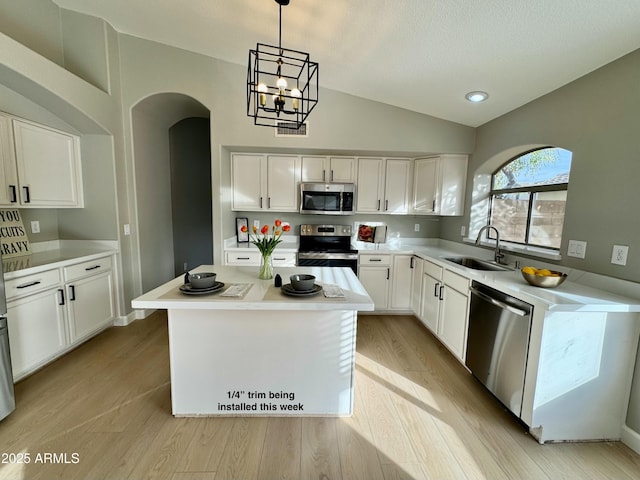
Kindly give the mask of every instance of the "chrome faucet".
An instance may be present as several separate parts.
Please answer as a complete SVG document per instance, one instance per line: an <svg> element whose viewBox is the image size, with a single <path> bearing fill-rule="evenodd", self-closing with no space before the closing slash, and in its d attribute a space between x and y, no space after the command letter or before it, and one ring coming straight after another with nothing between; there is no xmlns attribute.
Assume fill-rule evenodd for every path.
<svg viewBox="0 0 640 480"><path fill-rule="evenodd" d="M479 245L480 243L482 233L486 230L493 229L496 234L496 244L495 248L494 259L496 263L500 264L502 259L504 258L504 254L500 253L500 235L498 229L489 224L482 227L478 233L475 243L475 245Z"/></svg>

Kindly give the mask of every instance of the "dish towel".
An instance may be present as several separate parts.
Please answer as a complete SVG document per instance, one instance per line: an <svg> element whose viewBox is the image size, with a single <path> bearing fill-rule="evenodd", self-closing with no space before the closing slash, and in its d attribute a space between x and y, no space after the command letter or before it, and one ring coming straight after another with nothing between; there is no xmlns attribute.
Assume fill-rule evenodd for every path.
<svg viewBox="0 0 640 480"><path fill-rule="evenodd" d="M244 283L240 284L233 284L224 291L220 296L235 297L241 297L245 295L251 287L252 287L253 283Z"/></svg>
<svg viewBox="0 0 640 480"><path fill-rule="evenodd" d="M343 298L346 296L345 295L342 289L337 285L328 284L324 284L322 288L323 288L323 292L325 297L330 298Z"/></svg>

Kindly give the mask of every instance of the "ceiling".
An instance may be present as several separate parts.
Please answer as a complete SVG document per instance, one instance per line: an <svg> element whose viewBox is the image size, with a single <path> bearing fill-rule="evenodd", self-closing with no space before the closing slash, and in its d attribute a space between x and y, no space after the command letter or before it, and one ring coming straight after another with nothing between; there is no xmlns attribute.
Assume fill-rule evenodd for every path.
<svg viewBox="0 0 640 480"><path fill-rule="evenodd" d="M311 59L319 63L320 86L471 126L478 126L578 78L640 47L640 0L291 0L290 6L283 7L282 47L309 52ZM120 32L188 50L246 66L249 51L257 42L278 45L278 4L271 0L52 0L61 7L102 18ZM464 95L471 90L484 90L491 96L483 104L472 104L465 100Z"/></svg>

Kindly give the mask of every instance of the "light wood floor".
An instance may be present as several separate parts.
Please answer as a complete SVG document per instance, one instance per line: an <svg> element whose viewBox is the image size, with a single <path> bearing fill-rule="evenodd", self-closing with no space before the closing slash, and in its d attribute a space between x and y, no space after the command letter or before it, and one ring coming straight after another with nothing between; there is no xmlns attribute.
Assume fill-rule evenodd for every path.
<svg viewBox="0 0 640 480"><path fill-rule="evenodd" d="M129 326L110 329L16 386L18 409L0 424L0 453L30 454L31 464L0 464L0 479L165 479L169 480L294 479L488 479L637 479L640 475L640 457L622 443L599 443L539 445L483 389L412 316L361 316L358 323L355 415L350 418L175 418L170 415L170 398L166 316L161 311ZM67 454L67 464L35 463L47 453Z"/></svg>

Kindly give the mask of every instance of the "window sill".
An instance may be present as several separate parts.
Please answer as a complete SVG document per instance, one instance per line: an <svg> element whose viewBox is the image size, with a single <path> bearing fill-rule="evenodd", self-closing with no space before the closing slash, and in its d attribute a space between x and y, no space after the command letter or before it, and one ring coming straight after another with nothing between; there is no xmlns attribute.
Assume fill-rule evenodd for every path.
<svg viewBox="0 0 640 480"><path fill-rule="evenodd" d="M562 259L562 255L559 251L537 247L514 244L507 242L500 241L500 250L514 254L527 255L542 258L548 260L558 261ZM495 241L489 241L483 240L478 244L481 246L495 248ZM475 238L465 237L462 242L475 244Z"/></svg>

